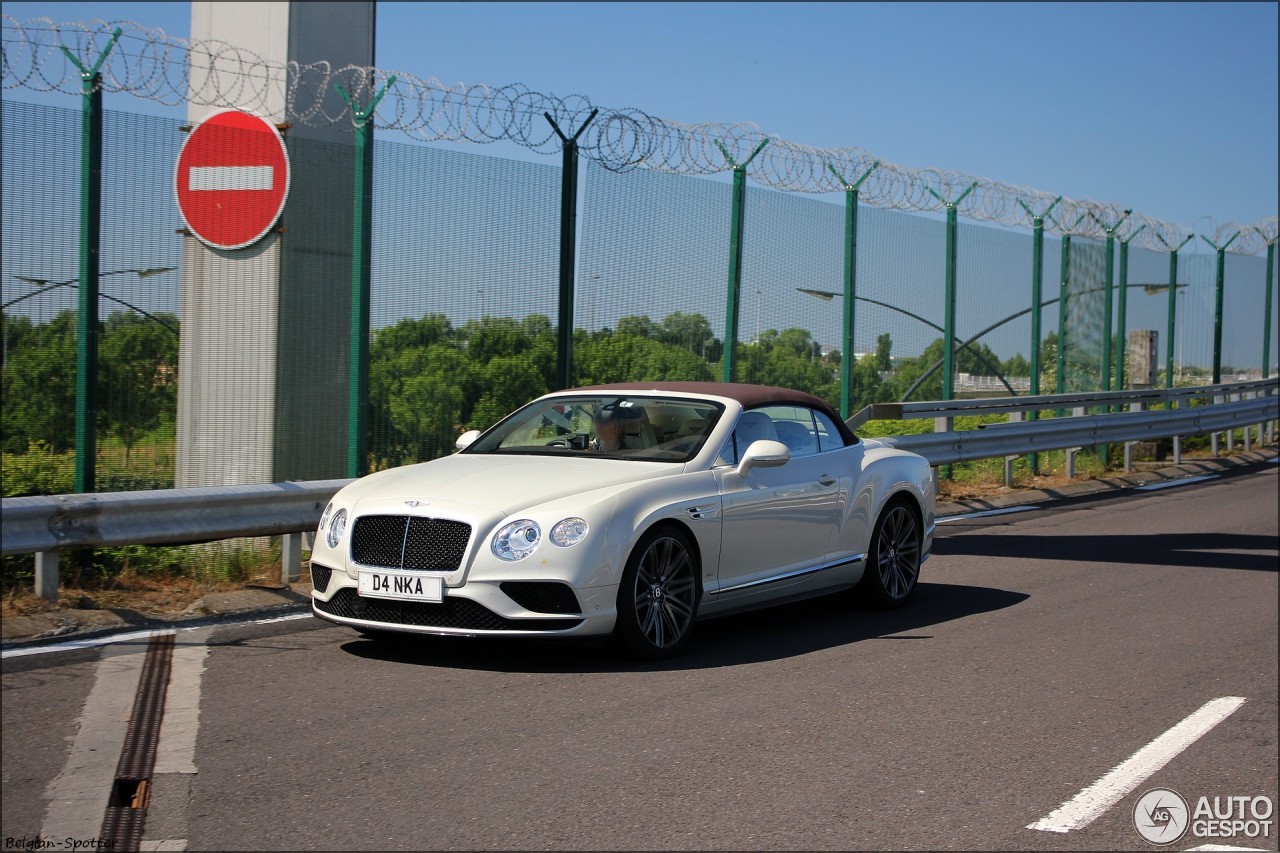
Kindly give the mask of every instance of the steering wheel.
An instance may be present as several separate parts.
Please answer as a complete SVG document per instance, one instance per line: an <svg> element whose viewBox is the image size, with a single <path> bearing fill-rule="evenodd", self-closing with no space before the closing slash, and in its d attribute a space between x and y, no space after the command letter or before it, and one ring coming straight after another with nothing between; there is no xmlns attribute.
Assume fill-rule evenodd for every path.
<svg viewBox="0 0 1280 853"><path fill-rule="evenodd" d="M565 438L555 438L546 442L544 446L553 447L559 447L569 449L571 445L569 440Z"/></svg>

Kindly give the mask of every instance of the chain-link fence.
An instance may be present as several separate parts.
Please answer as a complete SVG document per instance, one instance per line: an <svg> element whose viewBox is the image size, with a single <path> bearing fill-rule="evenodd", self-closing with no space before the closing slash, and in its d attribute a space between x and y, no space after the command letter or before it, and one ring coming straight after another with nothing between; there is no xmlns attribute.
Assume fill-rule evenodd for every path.
<svg viewBox="0 0 1280 853"><path fill-rule="evenodd" d="M1275 245L1274 220L1244 230L1218 272L1216 247L1184 244L1187 232L1137 215L1114 230L1111 250L1134 242L1108 269L1106 235L1087 223L1122 218L1108 207L1064 202L1042 244L1041 306L1032 306L1033 235L936 217L927 198L935 188L967 217L1010 225L1014 200L1042 212L1052 200L973 180L975 204L957 176L914 174L862 157L770 141L743 180L731 185L708 160L709 131L607 112L584 138L580 211L573 245L561 244L561 169L380 137L373 151L369 321L367 407L353 404L353 263L361 236L352 230L353 150L348 138L322 140L285 130L288 152L299 173L279 228L244 253L258 260L230 271L192 250L174 201L174 167L185 131L178 121L107 111L104 119L96 394L92 409L98 490L342 476L353 424L368 436L364 471L447 454L461 429L486 427L524 401L558 387L558 366L572 361L571 383L725 378L811 390L852 412L873 401L941 399L949 346L954 395L1028 392L1035 360L1042 393L1116 387L1130 329L1158 331L1160 382L1205 381L1217 366L1230 379L1275 371L1277 334L1265 351L1267 259L1239 252ZM4 494L72 491L76 436L82 152L80 111L5 100L3 107L3 420ZM472 94L455 133L405 117L405 92L379 112L379 126L432 139L466 139L482 107L507 117L493 133L545 148L522 118L532 102L490 91ZM576 260L572 347L558 345L562 257ZM26 87L52 60L43 52L18 75L6 20L5 89ZM850 232L847 188L817 174L859 174L872 168ZM726 152L746 161L756 136L725 131ZM244 449L228 452L209 436L244 428ZM551 110L567 128L586 119L577 102ZM141 83L117 69L116 90L134 92ZM340 119L303 110L299 121L330 125ZM1218 293L1223 295L1221 343L1214 327ZM1071 220L1083 229L1067 238L1057 223ZM837 169L811 169L825 152ZM1180 263L1170 298L1170 256ZM951 293L956 321L945 320ZM66 89L60 77L42 88Z"/></svg>

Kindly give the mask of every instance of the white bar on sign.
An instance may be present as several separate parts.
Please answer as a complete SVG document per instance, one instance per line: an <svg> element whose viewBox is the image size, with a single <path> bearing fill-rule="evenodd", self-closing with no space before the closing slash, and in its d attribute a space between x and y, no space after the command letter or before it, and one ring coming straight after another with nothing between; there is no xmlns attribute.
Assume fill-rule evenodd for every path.
<svg viewBox="0 0 1280 853"><path fill-rule="evenodd" d="M231 166L227 167L191 167L189 173L189 191L240 190L269 190L273 188L274 170L272 166Z"/></svg>

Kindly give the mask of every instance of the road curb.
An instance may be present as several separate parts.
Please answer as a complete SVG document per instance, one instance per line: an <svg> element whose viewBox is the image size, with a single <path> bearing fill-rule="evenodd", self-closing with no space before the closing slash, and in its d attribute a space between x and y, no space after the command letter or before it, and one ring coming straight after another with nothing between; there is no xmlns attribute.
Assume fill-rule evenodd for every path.
<svg viewBox="0 0 1280 853"><path fill-rule="evenodd" d="M183 614L167 617L119 608L108 610L61 610L54 613L12 617L5 620L6 634L27 626L37 630L32 635L4 637L0 649L6 650L73 640L97 639L122 631L174 628L192 628L242 620L248 617L267 618L309 612L309 584L294 584L280 589L255 587L208 594ZM1190 460L1153 471L1137 472L1067 484L1059 488L1016 491L988 499L964 499L938 503L937 517L1029 504L1048 503L1110 493L1123 493L1138 486L1207 474L1217 474L1264 464L1280 455L1277 447L1269 446L1225 457Z"/></svg>
<svg viewBox="0 0 1280 853"><path fill-rule="evenodd" d="M1123 491L1152 483L1170 481L1206 474L1216 474L1266 463L1280 454L1280 450L1272 445L1225 457L1189 460L1152 471L1126 473L1103 478L1071 483L1052 489L1019 490L987 499L970 498L937 503L938 517L1026 504L1043 503Z"/></svg>

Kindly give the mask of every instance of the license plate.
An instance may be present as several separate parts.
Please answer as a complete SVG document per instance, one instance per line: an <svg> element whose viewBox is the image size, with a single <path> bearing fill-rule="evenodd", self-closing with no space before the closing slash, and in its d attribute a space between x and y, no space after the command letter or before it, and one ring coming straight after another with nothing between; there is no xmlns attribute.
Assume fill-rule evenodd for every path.
<svg viewBox="0 0 1280 853"><path fill-rule="evenodd" d="M436 576L425 576L419 572L379 571L360 570L358 574L358 594L364 597L371 597L440 603L443 599L443 578Z"/></svg>

